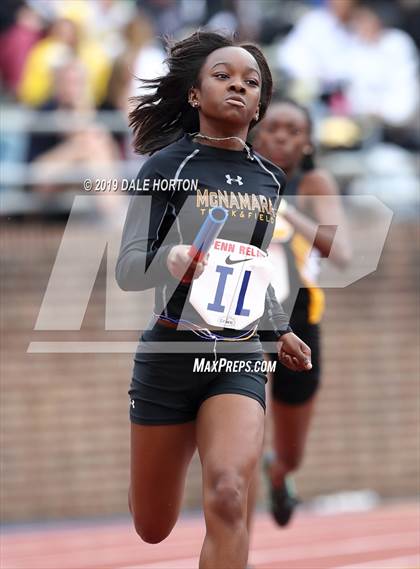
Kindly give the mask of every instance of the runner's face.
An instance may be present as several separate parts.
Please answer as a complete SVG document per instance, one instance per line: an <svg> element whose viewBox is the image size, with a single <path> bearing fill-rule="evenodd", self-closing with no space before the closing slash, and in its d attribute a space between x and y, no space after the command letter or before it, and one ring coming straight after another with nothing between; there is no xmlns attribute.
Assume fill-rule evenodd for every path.
<svg viewBox="0 0 420 569"><path fill-rule="evenodd" d="M191 95L199 103L200 119L219 127L222 131L229 127L248 128L257 113L261 92L261 73L254 57L244 49L239 47L228 47L215 50L207 58L200 72L200 86L192 90Z"/></svg>
<svg viewBox="0 0 420 569"><path fill-rule="evenodd" d="M268 110L262 122L260 123L254 144L255 149L263 155L286 171L290 171L296 168L302 160L304 152L311 151L308 124L305 114L299 109L292 105L285 103L272 105Z"/></svg>

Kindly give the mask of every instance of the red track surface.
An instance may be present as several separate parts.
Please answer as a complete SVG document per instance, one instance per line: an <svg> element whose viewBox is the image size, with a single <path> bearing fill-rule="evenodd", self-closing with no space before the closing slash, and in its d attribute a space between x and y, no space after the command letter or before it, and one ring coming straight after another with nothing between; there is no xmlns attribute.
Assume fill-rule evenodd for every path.
<svg viewBox="0 0 420 569"><path fill-rule="evenodd" d="M420 518L418 506L412 504L382 507L371 511L324 516L315 514L298 513L290 529L278 530L267 515L257 515L249 562L257 569L416 569L420 567ZM2 536L1 551L1 569L196 569L198 565L198 556L204 533L202 518L185 518L180 520L173 532L163 543L156 545L143 544L128 522L93 524L82 524L77 527L21 530L9 530Z"/></svg>

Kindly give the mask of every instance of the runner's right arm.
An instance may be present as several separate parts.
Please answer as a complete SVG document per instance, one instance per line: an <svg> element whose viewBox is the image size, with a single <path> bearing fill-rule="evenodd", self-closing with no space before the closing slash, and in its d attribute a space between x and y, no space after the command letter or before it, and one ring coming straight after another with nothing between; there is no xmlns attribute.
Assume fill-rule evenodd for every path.
<svg viewBox="0 0 420 569"><path fill-rule="evenodd" d="M150 289L167 282L171 277L167 264L167 258L172 247L171 245L159 246L159 241L162 237L159 232L161 230L167 209L169 196L167 192L152 191L144 189L138 191L131 196L122 236L121 245L116 267L116 279L119 286L126 291L140 291ZM149 187L153 179L157 177L156 172L151 169L149 165L150 160L143 166L138 178L142 186L145 179L150 180Z"/></svg>

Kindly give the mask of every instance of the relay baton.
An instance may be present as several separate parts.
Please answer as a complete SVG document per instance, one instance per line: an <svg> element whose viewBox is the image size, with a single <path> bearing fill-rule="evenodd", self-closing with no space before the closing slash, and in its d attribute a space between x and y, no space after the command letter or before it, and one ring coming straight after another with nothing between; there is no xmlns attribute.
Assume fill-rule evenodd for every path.
<svg viewBox="0 0 420 569"><path fill-rule="evenodd" d="M213 207L209 212L206 218L196 236L188 252L188 254L195 263L200 262L207 254L212 244L219 234L227 219L228 215L228 211L222 207ZM194 272L194 267L189 267L182 280L183 283L187 283L191 282Z"/></svg>

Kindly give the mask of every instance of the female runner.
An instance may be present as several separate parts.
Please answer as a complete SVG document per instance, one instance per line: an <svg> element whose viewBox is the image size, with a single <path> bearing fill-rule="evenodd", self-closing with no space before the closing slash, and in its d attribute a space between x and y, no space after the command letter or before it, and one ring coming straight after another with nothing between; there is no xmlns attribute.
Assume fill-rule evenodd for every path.
<svg viewBox="0 0 420 569"><path fill-rule="evenodd" d="M168 74L146 83L154 91L139 97L131 116L137 152L152 154L138 176L139 189L130 201L116 271L117 282L125 290L156 289L154 315L137 348L130 391L131 445L131 481L128 501L137 533L145 542L158 543L169 535L179 514L187 469L196 447L201 460L206 534L200 557L200 568L245 568L248 556L247 507L249 485L262 450L265 404L265 375L260 369L262 351L255 324L266 307L276 336L279 359L294 370L310 369L310 350L292 331L270 285L255 292L254 273L242 268L263 262L273 231L275 215L284 181L282 171L253 152L246 142L249 129L263 117L271 97L272 83L269 68L260 50L252 45L235 46L231 40L214 33L199 32L173 45L168 55ZM210 208L221 204L228 212L228 219L208 259L192 263L195 272L192 284L181 282L192 262L187 252ZM232 366L194 373L197 355L217 364L221 351ZM224 300L233 289L242 290L233 313ZM208 324L216 314L221 324L215 332ZM196 294L197 283L204 285L205 294ZM234 329L240 317L249 324ZM236 373L234 364L250 364ZM218 256L218 265L212 264L212 257ZM194 346L194 353L183 348Z"/></svg>
<svg viewBox="0 0 420 569"><path fill-rule="evenodd" d="M288 100L271 105L255 136L254 147L264 156L283 169L287 176L287 195L292 199L281 204L270 252L274 255L281 249L285 255L290 294L284 301L284 307L290 318L292 329L310 346L312 353L312 369L298 377L296 373L280 364L273 374L271 383L274 456L270 458L268 466L271 485L271 509L276 522L282 526L287 524L297 503L291 482L286 475L297 469L301 464L320 379L320 335L319 326L324 306L324 295L316 285L317 261L318 256L329 257L337 266L344 267L350 259L351 254L345 226L345 220L336 184L328 173L315 167L311 139L312 122L308 111L293 101ZM262 339L270 339L271 333L260 334ZM335 230L338 225L343 229L335 235ZM317 199L317 195L329 198Z"/></svg>

